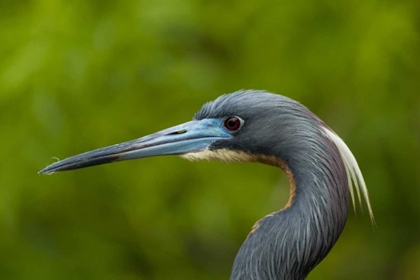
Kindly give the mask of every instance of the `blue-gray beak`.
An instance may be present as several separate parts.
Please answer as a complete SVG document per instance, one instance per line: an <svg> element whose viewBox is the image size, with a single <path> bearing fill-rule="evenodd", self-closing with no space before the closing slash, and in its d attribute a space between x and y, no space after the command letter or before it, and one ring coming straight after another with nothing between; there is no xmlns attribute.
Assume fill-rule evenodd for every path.
<svg viewBox="0 0 420 280"><path fill-rule="evenodd" d="M208 148L210 144L216 141L231 138L231 134L223 128L221 119L204 119L202 120L196 120L172 127L150 135L134 140L102 148L71 157L54 163L39 171L38 174L50 174L55 172L76 169L119 161L163 155L177 155L194 152L198 152Z"/></svg>

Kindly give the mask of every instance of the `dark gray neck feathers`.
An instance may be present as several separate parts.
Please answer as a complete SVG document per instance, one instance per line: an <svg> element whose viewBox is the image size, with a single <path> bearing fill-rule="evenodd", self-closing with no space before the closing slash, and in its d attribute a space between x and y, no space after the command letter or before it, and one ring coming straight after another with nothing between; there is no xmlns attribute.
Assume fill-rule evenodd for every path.
<svg viewBox="0 0 420 280"><path fill-rule="evenodd" d="M346 170L337 150L330 151L335 148L331 143L327 144L329 140L319 135L326 144L312 152L306 148L296 151L294 159L288 166L291 172L296 185L295 195L290 206L278 212L268 215L259 221L242 246L235 260L231 278L233 280L245 279L250 280L285 280L304 279L307 275L328 253L339 237L344 227L347 218L349 195Z"/></svg>

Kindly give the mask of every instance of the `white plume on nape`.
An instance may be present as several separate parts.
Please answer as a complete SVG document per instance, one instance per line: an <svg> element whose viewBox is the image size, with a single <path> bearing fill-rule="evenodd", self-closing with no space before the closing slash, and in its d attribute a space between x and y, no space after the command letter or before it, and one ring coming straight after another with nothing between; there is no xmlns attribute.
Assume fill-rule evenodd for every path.
<svg viewBox="0 0 420 280"><path fill-rule="evenodd" d="M360 192L362 192L367 205L370 217L373 225L374 223L374 217L372 209L369 198L368 190L361 171L356 160L354 156L348 147L342 139L338 135L328 128L322 127L323 131L327 136L328 138L332 140L338 149L344 162L347 173L348 179L349 188L351 195L354 210L356 213L355 199L354 188L356 191L361 209L362 207L362 201Z"/></svg>

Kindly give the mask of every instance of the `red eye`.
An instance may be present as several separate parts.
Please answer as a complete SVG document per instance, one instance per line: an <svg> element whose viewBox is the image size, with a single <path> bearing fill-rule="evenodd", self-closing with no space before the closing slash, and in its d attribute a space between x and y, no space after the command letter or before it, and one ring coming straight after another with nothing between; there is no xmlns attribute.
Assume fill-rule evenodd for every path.
<svg viewBox="0 0 420 280"><path fill-rule="evenodd" d="M224 127L230 131L237 131L241 126L241 120L237 117L229 117L224 120Z"/></svg>

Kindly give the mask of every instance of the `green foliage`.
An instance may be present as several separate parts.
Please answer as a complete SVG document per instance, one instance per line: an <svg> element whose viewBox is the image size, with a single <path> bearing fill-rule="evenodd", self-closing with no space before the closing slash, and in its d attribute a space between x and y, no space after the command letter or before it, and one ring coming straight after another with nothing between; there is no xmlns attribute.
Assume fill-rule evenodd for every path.
<svg viewBox="0 0 420 280"><path fill-rule="evenodd" d="M88 1L9 0L0 2L0 115L1 119L0 258L0 279L227 279L236 253L254 222L266 214L281 208L288 199L287 179L276 169L254 164L190 163L177 158L154 158L103 166L51 176L38 176L36 172L54 161L53 156L65 157L96 148L132 139L189 120L202 104L222 94L244 88L264 89L289 96L302 102L323 119L346 141L358 159L369 188L378 227L372 230L367 213L350 214L348 224L340 240L323 263L314 270L308 279L414 279L420 275L420 58L419 1L413 1L207 1L190 0L152 1Z"/></svg>

